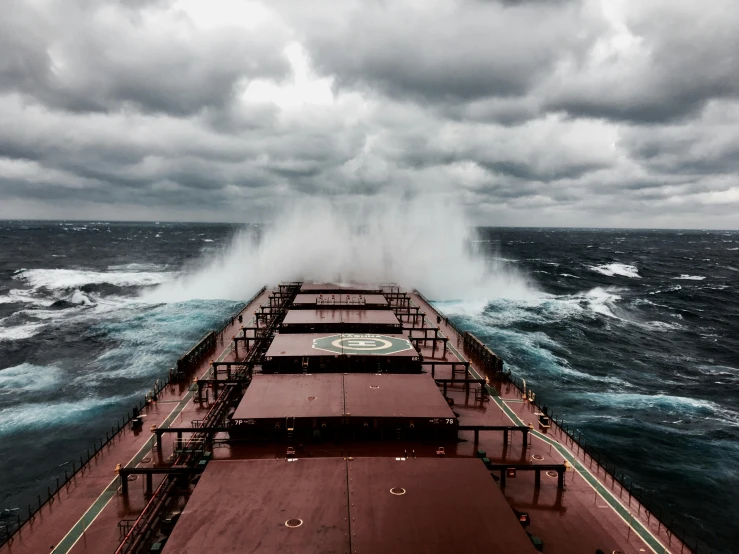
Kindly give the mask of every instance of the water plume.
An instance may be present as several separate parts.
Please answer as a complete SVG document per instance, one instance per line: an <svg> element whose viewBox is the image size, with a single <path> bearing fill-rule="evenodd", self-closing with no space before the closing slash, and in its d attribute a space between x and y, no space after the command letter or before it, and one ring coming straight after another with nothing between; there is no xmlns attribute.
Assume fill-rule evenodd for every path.
<svg viewBox="0 0 739 554"><path fill-rule="evenodd" d="M143 299L153 302L170 302L197 299L246 299L263 285L273 285L281 281L309 281L339 283L359 282L372 284L395 282L406 288L416 288L434 300L483 300L497 298L523 299L531 297L534 291L528 280L519 272L489 254L480 252L475 230L467 224L462 210L439 200L419 198L399 201L369 201L349 207L327 200L312 199L289 206L270 224L263 227L248 227L235 236L229 247L208 259L201 260L199 267L146 293Z"/></svg>

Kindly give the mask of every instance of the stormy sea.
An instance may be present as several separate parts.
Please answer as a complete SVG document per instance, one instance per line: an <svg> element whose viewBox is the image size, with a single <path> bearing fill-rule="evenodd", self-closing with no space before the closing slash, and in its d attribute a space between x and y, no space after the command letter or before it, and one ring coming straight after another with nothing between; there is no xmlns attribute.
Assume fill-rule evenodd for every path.
<svg viewBox="0 0 739 554"><path fill-rule="evenodd" d="M513 374L526 380L539 398L583 437L660 506L665 518L701 540L701 551L737 552L739 512L739 304L735 289L739 278L739 231L700 231L481 228L468 238L465 256L475 256L494 277L467 287L463 276L480 268L455 259L440 259L454 244L419 255L421 239L397 254L377 253L392 278L425 292L460 328L472 331L502 357ZM219 326L265 282L301 277L303 245L285 248L280 239L228 224L31 222L0 222L0 523L23 514L88 448L208 330ZM365 256L361 247L347 253L354 265ZM406 263L418 265L418 281L402 265ZM328 248L337 255L340 244Z"/></svg>

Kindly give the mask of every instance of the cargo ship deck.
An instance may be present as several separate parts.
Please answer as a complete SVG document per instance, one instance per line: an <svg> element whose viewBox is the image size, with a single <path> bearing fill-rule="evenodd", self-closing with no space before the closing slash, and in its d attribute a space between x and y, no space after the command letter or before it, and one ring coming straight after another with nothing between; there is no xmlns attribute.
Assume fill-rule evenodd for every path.
<svg viewBox="0 0 739 554"><path fill-rule="evenodd" d="M683 553L692 552L555 423L532 391L514 383L503 370L502 360L471 334L460 332L419 293L387 286L286 283L256 295L221 333L211 333L190 351L125 422L48 500L28 509L30 516L0 548L0 553L287 552L388 553L394 552L579 553Z"/></svg>

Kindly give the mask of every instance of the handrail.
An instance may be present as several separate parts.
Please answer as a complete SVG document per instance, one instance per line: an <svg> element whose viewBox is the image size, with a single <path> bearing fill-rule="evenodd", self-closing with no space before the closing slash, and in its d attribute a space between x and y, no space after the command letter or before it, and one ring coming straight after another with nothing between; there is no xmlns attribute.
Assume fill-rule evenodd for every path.
<svg viewBox="0 0 739 554"><path fill-rule="evenodd" d="M621 493L625 492L629 493L629 504L633 498L639 505L639 511L644 510L647 514L647 523L654 517L658 522L658 526L664 527L670 536L678 538L684 546L683 552L687 554L691 552L695 554L711 552L705 544L696 537L697 533L689 532L686 523L675 524L674 515L666 514L662 507L655 502L653 497L648 495L643 488L636 486L632 478L621 469L619 477L619 470L598 448L588 444L579 431L569 428L564 419L557 420L547 406L542 404L541 397L537 396L531 401L540 411L549 415L551 420L567 438L571 443L584 453L585 458L590 457L591 462L602 468L610 476L612 488L616 482L621 488ZM469 333L460 329L455 322L444 316L442 312L433 306L432 302L419 291L413 290L417 295L440 315L445 317L445 323L461 336ZM510 373L505 373L501 376L508 380L523 396L525 388L521 379ZM609 480L605 476L604 484Z"/></svg>
<svg viewBox="0 0 739 554"><path fill-rule="evenodd" d="M50 503L55 501L57 496L64 487L68 487L75 478L85 470L90 461L96 458L105 446L139 414L141 410L159 395L163 389L172 383L172 370L166 380L156 380L152 389L118 420L105 435L105 440L101 438L93 442L92 448L88 448L85 453L80 455L78 465L76 460L67 463L72 463L72 472L64 471L65 476L63 481L56 477L53 492L51 485L47 486L47 495L43 501L41 494L37 495L37 502L35 506L28 504L27 509L27 515L24 520L18 512L12 529L10 524L0 525L0 546L11 540L28 522L33 520L41 509ZM246 302L240 306L234 316L226 320L225 325L218 331L218 335L234 321L239 314L265 291L267 287L263 287Z"/></svg>

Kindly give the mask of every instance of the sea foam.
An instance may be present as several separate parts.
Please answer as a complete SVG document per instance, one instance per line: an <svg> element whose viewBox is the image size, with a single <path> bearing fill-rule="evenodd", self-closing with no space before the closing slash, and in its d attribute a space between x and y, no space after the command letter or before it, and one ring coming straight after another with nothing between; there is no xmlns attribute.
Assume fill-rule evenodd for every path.
<svg viewBox="0 0 739 554"><path fill-rule="evenodd" d="M615 276L619 276L631 278L641 278L636 267L632 265L617 263L611 263L595 266L590 266L591 270L604 275L612 277Z"/></svg>

